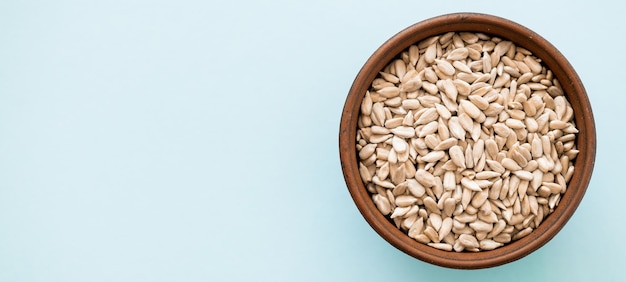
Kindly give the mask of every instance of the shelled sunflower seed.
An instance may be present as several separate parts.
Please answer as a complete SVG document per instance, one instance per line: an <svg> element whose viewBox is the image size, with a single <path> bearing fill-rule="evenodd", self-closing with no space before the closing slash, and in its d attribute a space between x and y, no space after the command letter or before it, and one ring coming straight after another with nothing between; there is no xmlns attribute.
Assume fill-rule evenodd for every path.
<svg viewBox="0 0 626 282"><path fill-rule="evenodd" d="M573 162L578 153L575 142L578 131L573 120L574 112L558 81L542 61L527 50L509 41L481 33L451 32L429 38L409 47L385 67L373 81L361 104L356 139L360 174L377 208L409 236L417 241L438 249L459 252L492 250L528 235L556 208L574 171Z"/></svg>

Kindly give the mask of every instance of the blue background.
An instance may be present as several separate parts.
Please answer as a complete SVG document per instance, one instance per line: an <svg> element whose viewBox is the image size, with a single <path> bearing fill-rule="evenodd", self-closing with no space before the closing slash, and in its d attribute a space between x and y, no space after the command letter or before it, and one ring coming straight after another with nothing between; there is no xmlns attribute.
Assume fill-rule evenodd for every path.
<svg viewBox="0 0 626 282"><path fill-rule="evenodd" d="M463 1L179 1L116 0L102 1L7 1L0 1L0 281L497 281L617 281L626 279L624 189L624 124L626 47L626 5L618 1L527 1L509 2ZM598 135L596 168L585 198L565 228L547 245L521 260L500 267L471 271L447 269L424 263L395 249L375 233L359 214L346 189L339 162L338 143L339 120L349 87L364 62L384 41L409 25L437 15L460 11L489 13L516 21L550 40L571 62L585 84L595 115Z"/></svg>

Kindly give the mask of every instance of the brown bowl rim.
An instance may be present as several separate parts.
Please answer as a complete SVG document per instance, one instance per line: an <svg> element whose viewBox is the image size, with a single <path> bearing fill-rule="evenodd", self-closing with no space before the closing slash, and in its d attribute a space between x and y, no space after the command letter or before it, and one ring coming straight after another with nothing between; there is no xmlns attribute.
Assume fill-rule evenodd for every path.
<svg viewBox="0 0 626 282"><path fill-rule="evenodd" d="M368 223L376 232L393 246L407 254L422 261L444 267L462 269L475 269L493 267L508 263L523 258L549 242L563 227L571 217L579 205L587 189L595 163L596 135L593 115L586 91L577 73L560 51L545 39L531 30L515 22L494 15L475 13L453 13L434 17L412 25L393 36L379 47L366 62L354 80L345 102L341 118L339 139L340 159L345 181L350 194L359 211ZM574 164L576 168L567 190L556 209L535 230L525 237L494 250L471 253L467 252L450 252L439 250L415 241L399 230L384 216L376 208L360 177L358 170L356 148L356 132L360 103L371 82L379 71L401 52L411 45L431 36L442 34L451 31L463 31L480 32L510 40L530 51L544 62L559 80L565 93L573 108L575 122L580 131L576 141L579 152Z"/></svg>

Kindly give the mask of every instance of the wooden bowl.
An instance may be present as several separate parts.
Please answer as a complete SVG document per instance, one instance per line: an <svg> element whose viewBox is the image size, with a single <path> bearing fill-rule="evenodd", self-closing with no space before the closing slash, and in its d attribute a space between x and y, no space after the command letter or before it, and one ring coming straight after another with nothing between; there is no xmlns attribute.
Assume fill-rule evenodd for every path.
<svg viewBox="0 0 626 282"><path fill-rule="evenodd" d="M520 259L543 246L557 234L571 217L582 200L590 180L595 160L596 137L594 121L589 100L580 78L565 57L549 42L534 32L514 22L495 16L472 13L457 13L439 16L415 24L401 31L383 44L366 62L356 77L346 99L341 119L339 139L340 159L346 184L355 204L365 219L377 233L392 245L409 255L425 262L449 268L470 269L493 267ZM544 63L559 81L574 111L574 120L579 131L576 142L579 153L574 163L575 171L558 206L535 230L528 235L494 250L474 252L459 252L439 250L416 241L400 230L385 216L376 207L359 174L356 146L357 122L359 116L361 102L374 79L380 71L409 46L429 37L451 31L462 31L479 32L509 40L530 51Z"/></svg>

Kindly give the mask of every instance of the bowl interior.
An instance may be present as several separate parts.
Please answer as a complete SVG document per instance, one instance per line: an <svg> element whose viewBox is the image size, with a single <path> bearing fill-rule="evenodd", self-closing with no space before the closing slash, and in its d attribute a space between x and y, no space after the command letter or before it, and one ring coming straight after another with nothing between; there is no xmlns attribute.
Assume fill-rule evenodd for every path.
<svg viewBox="0 0 626 282"><path fill-rule="evenodd" d="M400 32L388 40L368 59L355 79L347 97L342 115L340 127L340 157L345 180L351 195L360 212L376 232L391 244L409 255L426 262L446 267L470 269L496 266L522 258L545 244L556 235L573 214L582 199L589 183L595 160L596 137L593 117L588 97L580 79L573 68L562 54L546 40L532 31L518 24L505 19L489 15L469 13L456 13L437 17L415 24ZM400 230L378 211L362 181L359 174L355 139L361 100L380 70L409 46L429 37L451 31L480 32L512 41L517 45L525 48L541 59L559 81L574 111L574 119L579 131L576 142L579 153L574 163L575 171L557 208L528 236L491 251L471 252L450 252L439 250L415 241Z"/></svg>

